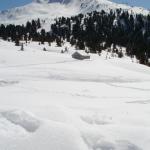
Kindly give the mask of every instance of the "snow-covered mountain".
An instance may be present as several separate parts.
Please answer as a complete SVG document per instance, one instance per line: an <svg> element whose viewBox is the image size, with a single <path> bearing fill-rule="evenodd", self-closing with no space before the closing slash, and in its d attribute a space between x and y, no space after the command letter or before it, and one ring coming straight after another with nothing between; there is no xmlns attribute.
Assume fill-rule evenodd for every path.
<svg viewBox="0 0 150 150"><path fill-rule="evenodd" d="M95 10L99 11L102 10L109 11L110 9L114 9L121 8L130 12L137 13L147 14L150 12L149 11L143 8L137 7L133 7L123 4L114 3L114 2L107 0L33 0L33 2L28 4L24 6L18 7L0 12L0 23L6 23L22 24L26 22L28 20L40 18L44 20L46 20L46 22L50 22L54 20L54 18L61 16L70 16L75 15L81 13L85 13L90 12Z"/></svg>

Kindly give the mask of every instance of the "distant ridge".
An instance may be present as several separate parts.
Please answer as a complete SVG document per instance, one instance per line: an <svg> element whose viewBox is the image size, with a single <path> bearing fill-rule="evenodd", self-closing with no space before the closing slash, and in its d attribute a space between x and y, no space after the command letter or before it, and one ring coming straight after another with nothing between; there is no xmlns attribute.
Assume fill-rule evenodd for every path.
<svg viewBox="0 0 150 150"><path fill-rule="evenodd" d="M39 18L43 20L45 20L46 23L48 23L45 27L45 29L47 25L49 29L49 23L53 22L54 18L62 16L66 17L70 17L70 16L79 14L80 13L85 13L95 11L99 11L103 10L107 12L111 9L115 10L120 8L129 12L130 13L140 13L146 15L150 13L149 10L139 7L132 7L124 4L120 4L107 0L33 0L32 2L24 6L13 8L5 11L1 11L0 14L0 23L8 24L12 23L13 24L23 24L30 20Z"/></svg>

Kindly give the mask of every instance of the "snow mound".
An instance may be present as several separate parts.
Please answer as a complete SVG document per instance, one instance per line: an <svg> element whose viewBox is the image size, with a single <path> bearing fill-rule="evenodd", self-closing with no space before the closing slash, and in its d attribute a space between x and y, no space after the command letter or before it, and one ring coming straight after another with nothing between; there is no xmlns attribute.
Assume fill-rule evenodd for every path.
<svg viewBox="0 0 150 150"><path fill-rule="evenodd" d="M101 150L142 150L140 148L133 144L128 141L120 141L116 142L116 144L110 142L104 141L99 142L101 141L99 141L96 145L95 144L93 149L96 150L100 149Z"/></svg>
<svg viewBox="0 0 150 150"><path fill-rule="evenodd" d="M81 137L80 132L74 127L68 124L66 124L49 120L42 120L37 118L32 114L28 112L22 111L17 109L15 110L0 111L0 150L42 150L40 149L47 150L51 150L49 149L56 150L88 150L86 145Z"/></svg>
<svg viewBox="0 0 150 150"><path fill-rule="evenodd" d="M117 140L119 141L115 140L113 142L111 138L111 141L110 139L106 139L102 136L100 135L98 136L90 134L88 135L86 135L85 141L87 144L90 150L142 150L141 148L134 144L129 141L125 140Z"/></svg>
<svg viewBox="0 0 150 150"><path fill-rule="evenodd" d="M20 126L26 130L26 131L30 132L34 132L38 129L40 125L40 121L33 116L32 114L22 111L17 110L14 110L10 111L5 111L0 113L3 117L12 123L16 125Z"/></svg>

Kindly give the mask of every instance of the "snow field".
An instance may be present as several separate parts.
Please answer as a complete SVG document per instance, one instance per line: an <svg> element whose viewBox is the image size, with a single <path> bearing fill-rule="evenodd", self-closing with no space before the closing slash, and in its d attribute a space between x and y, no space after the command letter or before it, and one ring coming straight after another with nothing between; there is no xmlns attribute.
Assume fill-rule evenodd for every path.
<svg viewBox="0 0 150 150"><path fill-rule="evenodd" d="M25 51L19 51L21 47L15 47L13 42L5 42L1 40L0 43L0 150L42 150L47 150L51 149L60 150L143 150L149 150L150 146L150 121L149 117L150 113L149 107L150 103L150 71L148 67L134 63L128 58L119 59L117 58L105 59L105 51L100 57L92 53L90 60L79 61L71 58L71 54L76 50L68 45L69 49L69 53L61 54L60 51L66 46L59 48L52 44L51 48L47 44L44 46L34 42L25 46ZM44 52L42 47L46 47L48 51Z"/></svg>

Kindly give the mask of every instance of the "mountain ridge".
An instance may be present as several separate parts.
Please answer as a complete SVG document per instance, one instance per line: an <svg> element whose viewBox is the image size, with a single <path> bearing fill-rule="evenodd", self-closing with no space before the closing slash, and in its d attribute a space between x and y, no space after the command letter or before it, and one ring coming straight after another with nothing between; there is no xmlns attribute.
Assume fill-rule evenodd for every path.
<svg viewBox="0 0 150 150"><path fill-rule="evenodd" d="M0 17L1 23L6 24L24 24L28 21L39 18L43 20L45 20L45 22L49 23L53 22L54 19L61 16L68 17L79 14L79 13L83 13L83 14L94 11L99 11L103 10L107 12L113 9L113 10L121 8L122 9L130 12L131 13L140 13L146 15L150 13L148 10L140 7L132 7L124 4L120 4L107 0L33 0L32 2L24 6L14 8L3 11L0 11Z"/></svg>

